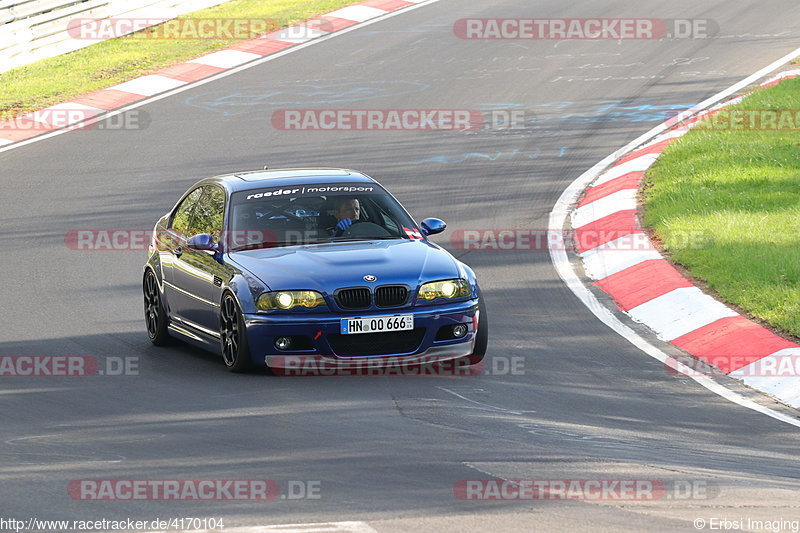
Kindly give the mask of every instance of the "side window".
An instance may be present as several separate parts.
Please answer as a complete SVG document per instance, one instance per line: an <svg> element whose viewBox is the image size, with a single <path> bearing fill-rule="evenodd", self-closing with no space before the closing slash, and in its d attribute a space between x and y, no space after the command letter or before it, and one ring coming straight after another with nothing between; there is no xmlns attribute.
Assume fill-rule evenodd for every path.
<svg viewBox="0 0 800 533"><path fill-rule="evenodd" d="M225 200L225 194L222 188L215 186L205 186L203 195L196 206L192 219L189 226L189 236L203 233L211 234L217 242L219 240L223 227Z"/></svg>
<svg viewBox="0 0 800 533"><path fill-rule="evenodd" d="M170 227L186 235L188 232L191 219L192 213L202 193L204 188L200 187L191 192L183 201L179 206L173 217Z"/></svg>

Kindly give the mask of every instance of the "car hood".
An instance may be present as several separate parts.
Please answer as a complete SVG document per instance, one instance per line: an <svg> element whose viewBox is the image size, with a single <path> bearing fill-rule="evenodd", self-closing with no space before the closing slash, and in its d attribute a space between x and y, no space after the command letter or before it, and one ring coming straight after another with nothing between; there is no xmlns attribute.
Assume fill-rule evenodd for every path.
<svg viewBox="0 0 800 533"><path fill-rule="evenodd" d="M263 282L271 290L309 289L330 293L339 288L367 285L363 276L371 275L376 277L375 285L396 284L406 284L414 288L421 282L460 277L460 271L454 258L447 252L432 243L420 240L377 240L352 243L331 243L309 246L296 246L234 252L229 254L229 258Z"/></svg>

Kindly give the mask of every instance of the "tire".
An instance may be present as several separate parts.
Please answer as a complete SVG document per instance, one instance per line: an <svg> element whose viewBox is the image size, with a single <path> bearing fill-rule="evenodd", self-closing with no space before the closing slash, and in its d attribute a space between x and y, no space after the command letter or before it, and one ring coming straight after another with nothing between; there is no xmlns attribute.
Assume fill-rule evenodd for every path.
<svg viewBox="0 0 800 533"><path fill-rule="evenodd" d="M223 359L226 366L231 372L240 373L252 371L254 367L250 354L242 313L236 300L231 293L226 293L223 297L220 309L220 341Z"/></svg>
<svg viewBox="0 0 800 533"><path fill-rule="evenodd" d="M146 326L149 338L153 345L158 346L163 346L169 343L168 324L167 316L162 302L157 280L155 274L152 270L148 270L143 281L144 310Z"/></svg>
<svg viewBox="0 0 800 533"><path fill-rule="evenodd" d="M484 358L488 345L489 325L488 316L486 312L485 304L482 296L479 300L479 324L473 353L467 357L470 365L474 365L480 363Z"/></svg>

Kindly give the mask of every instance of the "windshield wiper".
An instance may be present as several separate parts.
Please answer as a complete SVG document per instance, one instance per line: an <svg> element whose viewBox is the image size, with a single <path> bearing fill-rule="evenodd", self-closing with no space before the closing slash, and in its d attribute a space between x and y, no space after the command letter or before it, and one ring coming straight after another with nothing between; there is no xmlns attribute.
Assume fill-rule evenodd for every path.
<svg viewBox="0 0 800 533"><path fill-rule="evenodd" d="M291 246L297 246L316 245L334 242L353 242L379 240L392 240L399 239L408 240L398 236L380 236L378 237L334 237L330 239L304 242L285 241L253 243L236 247L232 247L229 251L234 252L251 250L256 249L264 249Z"/></svg>
<svg viewBox="0 0 800 533"><path fill-rule="evenodd" d="M382 236L378 237L334 237L325 242L347 242L360 241L383 240L387 240L402 239L402 237L396 236Z"/></svg>
<svg viewBox="0 0 800 533"><path fill-rule="evenodd" d="M292 246L296 246L313 245L323 243L328 241L313 241L305 242L283 241L274 242L270 241L270 242L253 243L238 247L232 248L231 251L243 251L255 249L264 249L281 247Z"/></svg>

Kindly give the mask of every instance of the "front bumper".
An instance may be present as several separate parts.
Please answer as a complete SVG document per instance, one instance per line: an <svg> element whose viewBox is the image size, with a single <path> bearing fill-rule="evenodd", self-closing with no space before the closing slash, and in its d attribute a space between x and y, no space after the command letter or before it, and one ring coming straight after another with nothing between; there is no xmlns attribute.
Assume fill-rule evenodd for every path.
<svg viewBox="0 0 800 533"><path fill-rule="evenodd" d="M294 363L298 357L336 363L339 367L362 365L358 361L369 360L372 366L384 361L388 365L395 364L399 357L404 364L446 361L470 355L473 351L477 329L478 299L447 304L374 311L363 311L347 313L305 314L246 314L244 317L249 347L254 362L265 363L274 368ZM396 351L382 349L381 353L352 356L342 352L341 342L338 353L331 341L331 335L340 336L341 319L357 317L381 317L413 314L415 329L425 330L419 334L421 339L412 349L408 344ZM311 342L307 350L280 350L275 347L275 340L282 336L307 336ZM441 327L459 324L467 324L468 332L464 337L458 339L436 340Z"/></svg>

